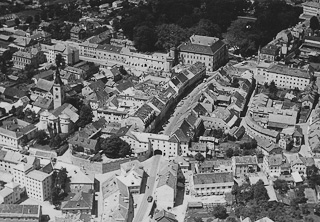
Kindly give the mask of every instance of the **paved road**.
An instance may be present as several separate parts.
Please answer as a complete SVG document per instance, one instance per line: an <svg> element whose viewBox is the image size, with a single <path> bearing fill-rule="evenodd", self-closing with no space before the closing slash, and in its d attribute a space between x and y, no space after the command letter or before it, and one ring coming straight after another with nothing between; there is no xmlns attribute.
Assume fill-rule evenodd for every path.
<svg viewBox="0 0 320 222"><path fill-rule="evenodd" d="M154 195L155 187L156 183L155 183L158 170L160 161L161 155L157 155L151 158L154 158L152 168L151 168L147 182L147 185L146 190L140 205L137 213L133 220L133 222L141 222L145 221L144 219L148 216L152 208L153 202L153 201L149 203L147 200L148 195L149 196L153 196L154 199Z"/></svg>
<svg viewBox="0 0 320 222"><path fill-rule="evenodd" d="M298 124L296 124L300 126L303 132L304 138L304 140L305 144L301 146L301 148L299 152L302 156L307 157L313 157L314 154L313 154L309 145L308 134L308 122L306 123Z"/></svg>
<svg viewBox="0 0 320 222"><path fill-rule="evenodd" d="M168 124L162 128L164 128L164 130L163 134L167 135L171 135L172 131L173 131L174 127L183 114L190 108L190 106L196 102L197 102L196 99L197 95L199 94L201 90L205 89L205 85L206 86L212 81L213 77L214 76L212 76L208 78L206 82L204 82L200 83L197 87L193 89L193 91L180 102L172 115L168 121ZM183 105L181 105L181 104L183 100Z"/></svg>

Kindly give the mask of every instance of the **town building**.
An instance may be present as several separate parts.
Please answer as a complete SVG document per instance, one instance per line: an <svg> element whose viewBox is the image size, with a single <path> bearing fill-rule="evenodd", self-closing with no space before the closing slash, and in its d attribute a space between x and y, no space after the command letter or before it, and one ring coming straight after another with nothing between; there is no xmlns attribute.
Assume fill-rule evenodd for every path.
<svg viewBox="0 0 320 222"><path fill-rule="evenodd" d="M116 175L111 176L113 177L107 179L106 181L101 184L102 199L103 205L103 214L104 212L103 220L108 221L106 220L117 221L131 221L133 217L133 200L132 196L128 190L128 189L121 181L116 178Z"/></svg>
<svg viewBox="0 0 320 222"><path fill-rule="evenodd" d="M317 1L307 1L302 3L303 11L299 18L306 20L308 20L313 16L318 16L320 13L320 3Z"/></svg>
<svg viewBox="0 0 320 222"><path fill-rule="evenodd" d="M59 53L61 55L67 65L72 65L78 62L79 62L79 49L74 46L69 44L70 43L62 42L58 42L54 44L41 44L41 49L46 57L47 62L50 63L55 64L56 57Z"/></svg>
<svg viewBox="0 0 320 222"><path fill-rule="evenodd" d="M77 41L81 40L85 38L85 34L86 34L85 30L79 26L73 26L70 31L70 36L71 40L73 40Z"/></svg>
<svg viewBox="0 0 320 222"><path fill-rule="evenodd" d="M41 201L44 201L50 197L51 197L52 184L51 175L46 173L39 170L32 170L27 174L25 175L27 195L31 198Z"/></svg>
<svg viewBox="0 0 320 222"><path fill-rule="evenodd" d="M26 138L30 140L35 137L34 136L37 130L37 129L34 125L19 119L10 117L2 121L2 125L0 128L0 145L1 145L14 148L18 148L24 138Z"/></svg>
<svg viewBox="0 0 320 222"><path fill-rule="evenodd" d="M257 172L258 168L258 164L257 157L255 156L236 156L232 158L233 164L233 171L234 175L240 177L245 175L249 173Z"/></svg>
<svg viewBox="0 0 320 222"><path fill-rule="evenodd" d="M158 173L159 175L158 183L156 187L155 196L156 201L157 199L157 208L161 210L163 209L165 210L169 210L173 208L175 203L177 193L178 177L183 173L180 170L179 165L176 163L171 162L166 165L165 168Z"/></svg>
<svg viewBox="0 0 320 222"><path fill-rule="evenodd" d="M178 48L178 55L179 59L185 64L193 64L197 62L201 62L205 64L207 71L211 72L217 69L222 65L228 60L228 54L227 45L223 41L218 39L219 38L205 36L193 35L190 37L190 41L181 44Z"/></svg>
<svg viewBox="0 0 320 222"><path fill-rule="evenodd" d="M226 193L230 193L234 184L233 173L231 172L221 172L217 173L206 173L193 175L191 183L191 192L198 196L222 195Z"/></svg>
<svg viewBox="0 0 320 222"><path fill-rule="evenodd" d="M286 168L288 163L286 159L286 157L281 154L272 154L269 156L264 156L263 164L263 168L266 173L270 176L274 177L278 177L281 175L283 171L282 167Z"/></svg>
<svg viewBox="0 0 320 222"><path fill-rule="evenodd" d="M37 126L38 129L47 131L51 130L55 130L59 133L70 133L73 129L73 127L76 122L79 118L79 115L77 114L78 110L70 104L68 103L64 103L64 104L50 112L46 111L40 113L40 120Z"/></svg>
<svg viewBox="0 0 320 222"><path fill-rule="evenodd" d="M94 193L88 193L80 191L73 195L73 197L69 200L63 203L61 207L62 213L65 214L76 214L78 213L91 215L93 207L93 197Z"/></svg>
<svg viewBox="0 0 320 222"><path fill-rule="evenodd" d="M292 89L297 88L301 90L304 90L306 86L310 83L311 77L313 76L313 72L312 69L304 70L306 69L289 67L284 65L278 64L272 64L267 67L268 68L259 67L257 68L257 72L256 74L258 81L260 84L269 83L269 84L273 81L277 87L282 88Z"/></svg>
<svg viewBox="0 0 320 222"><path fill-rule="evenodd" d="M153 222L178 222L178 221L175 216L175 215L171 213L164 210L159 210L161 211L155 212L154 216L153 220L154 218Z"/></svg>
<svg viewBox="0 0 320 222"><path fill-rule="evenodd" d="M198 152L199 153L204 157L206 158L207 156L208 151L207 144L205 143L191 142L191 146L189 148L188 156L189 155L195 156Z"/></svg>
<svg viewBox="0 0 320 222"><path fill-rule="evenodd" d="M38 50L37 48L33 48L29 51L18 51L12 54L12 60L15 68L21 69L25 69L26 66L32 66L36 68L40 64L44 62L45 60L45 58L43 52Z"/></svg>
<svg viewBox="0 0 320 222"><path fill-rule="evenodd" d="M41 222L42 210L40 205L28 205L8 204L0 204L0 221L9 222L13 221L34 222Z"/></svg>
<svg viewBox="0 0 320 222"><path fill-rule="evenodd" d="M138 160L134 160L126 163L121 164L120 166L121 174L116 178L119 180L127 187L129 192L132 194L141 194L142 184L145 180L145 175L143 167Z"/></svg>
<svg viewBox="0 0 320 222"><path fill-rule="evenodd" d="M6 184L5 184L3 189L0 190L0 204L14 204L20 200L22 195L24 191L25 193L25 189L18 184L13 182L11 182Z"/></svg>
<svg viewBox="0 0 320 222"><path fill-rule="evenodd" d="M197 164L195 164L196 173L207 173L226 172L233 172L232 166L232 160L230 159L219 159L215 160L207 160L201 163Z"/></svg>

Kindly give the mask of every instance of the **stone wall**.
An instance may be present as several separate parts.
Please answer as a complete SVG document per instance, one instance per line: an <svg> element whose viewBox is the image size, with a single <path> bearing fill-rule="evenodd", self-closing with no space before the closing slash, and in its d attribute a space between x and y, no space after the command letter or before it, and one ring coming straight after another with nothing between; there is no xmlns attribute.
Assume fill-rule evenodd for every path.
<svg viewBox="0 0 320 222"><path fill-rule="evenodd" d="M113 160L115 161L105 162L92 162L92 161L80 158L73 155L70 155L70 160L72 164L80 167L84 172L88 171L102 174L120 169L120 165L126 162L136 160L143 161L147 159L146 157L137 158L137 157L124 158L118 159Z"/></svg>

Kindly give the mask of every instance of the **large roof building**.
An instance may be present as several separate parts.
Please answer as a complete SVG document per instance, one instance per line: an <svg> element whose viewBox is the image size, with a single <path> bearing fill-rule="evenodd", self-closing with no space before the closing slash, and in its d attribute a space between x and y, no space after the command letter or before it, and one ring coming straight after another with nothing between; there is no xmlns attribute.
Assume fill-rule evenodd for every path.
<svg viewBox="0 0 320 222"><path fill-rule="evenodd" d="M222 65L227 61L228 57L228 53L226 44L221 40L217 38L213 37L195 35L191 35L189 42L185 42L178 46L178 50L179 56L183 63L188 64L193 64L197 62L204 62L207 68L207 71L213 71Z"/></svg>

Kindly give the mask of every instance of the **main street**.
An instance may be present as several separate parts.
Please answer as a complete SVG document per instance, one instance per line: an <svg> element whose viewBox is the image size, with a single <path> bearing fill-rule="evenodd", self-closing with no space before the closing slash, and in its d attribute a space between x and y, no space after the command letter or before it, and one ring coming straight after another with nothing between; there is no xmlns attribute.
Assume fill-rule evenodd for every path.
<svg viewBox="0 0 320 222"><path fill-rule="evenodd" d="M191 93L184 98L184 99L179 102L174 112L168 121L168 124L164 126L163 127L163 134L167 135L171 135L173 129L176 124L181 117L191 106L192 105L197 102L197 96L200 92L202 90L206 87L205 86L211 82L213 78L213 76L210 76L206 82L203 82L201 83L193 89ZM182 101L184 103L181 105Z"/></svg>
<svg viewBox="0 0 320 222"><path fill-rule="evenodd" d="M159 166L161 155L156 155L151 158L154 158L152 167L150 171L149 176L147 181L145 193L142 200L137 213L133 220L133 222L142 222L146 220L143 220L147 217L150 212L152 208L153 203L154 199L152 202L148 202L147 199L150 196L154 197L154 193L156 184L156 178L159 167Z"/></svg>

